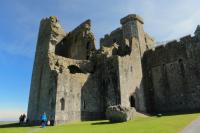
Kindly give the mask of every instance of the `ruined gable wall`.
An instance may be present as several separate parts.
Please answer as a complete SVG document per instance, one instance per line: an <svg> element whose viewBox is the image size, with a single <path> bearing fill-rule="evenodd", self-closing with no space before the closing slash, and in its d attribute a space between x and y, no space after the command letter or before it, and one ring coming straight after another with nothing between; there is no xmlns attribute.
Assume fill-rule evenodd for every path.
<svg viewBox="0 0 200 133"><path fill-rule="evenodd" d="M89 59L90 56L92 51L93 51L96 49L95 46L95 39L93 34L90 30L91 26L91 21L89 20L87 20L81 24L72 31L68 33L64 39L57 45L56 50L56 54L59 55L69 58L81 60Z"/></svg>
<svg viewBox="0 0 200 133"><path fill-rule="evenodd" d="M199 83L200 79L199 64L200 44L197 38L188 36L183 38L178 41L174 41L164 45L156 47L155 50L151 50L146 52L143 60L143 69L145 85L145 91L147 99L148 104L147 104L149 112L179 112L196 111L200 110L199 98L200 94L200 85Z"/></svg>
<svg viewBox="0 0 200 133"><path fill-rule="evenodd" d="M100 98L102 96L99 91L97 75L93 74L93 66L91 62L86 60L76 60L63 57L56 54L56 48L63 40L66 36L66 34L60 25L56 17L51 17L45 19L41 21L40 30L38 38L35 61L34 66L31 86L29 102L28 113L28 117L30 122L37 121L39 122L40 116L45 111L49 120L56 124L69 122L75 120L80 120L99 119L102 115L102 108ZM64 100L64 110L61 109L61 101L62 97ZM76 28L74 32L79 32Z"/></svg>

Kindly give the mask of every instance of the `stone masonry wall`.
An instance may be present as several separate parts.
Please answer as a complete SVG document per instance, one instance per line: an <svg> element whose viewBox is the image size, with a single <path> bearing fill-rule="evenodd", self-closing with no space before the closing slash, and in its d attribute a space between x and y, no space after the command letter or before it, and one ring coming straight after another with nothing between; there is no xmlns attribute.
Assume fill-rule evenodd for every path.
<svg viewBox="0 0 200 133"><path fill-rule="evenodd" d="M180 39L180 41L174 41L167 43L169 44L159 46L154 49L156 50L150 50L146 52L143 61L143 68L145 87L145 96L147 99L147 107L149 112L183 112L196 111L200 111L200 99L199 101L200 93L200 63L199 64L200 58L200 42L196 34L196 37L187 36Z"/></svg>
<svg viewBox="0 0 200 133"><path fill-rule="evenodd" d="M70 122L76 120L83 120L96 119L100 117L102 112L102 108L100 98L101 95L98 88L97 81L95 75L91 73L94 70L93 65L90 61L84 60L75 60L67 58L62 57L55 55L55 56L51 58L53 62L51 66L52 70L56 70L58 75L57 79L56 80L57 84L56 95L56 99L55 120L55 124L65 123Z"/></svg>
<svg viewBox="0 0 200 133"><path fill-rule="evenodd" d="M55 50L55 44L61 40L64 36L65 34L56 17L49 17L51 18L46 18L41 21L40 26L38 38L36 51L34 65L32 75L31 87L30 92L27 118L28 116L29 121L34 122L35 122L39 121L40 117L40 115L45 111L48 115L49 120L54 119L55 113L55 105L56 83L54 82L56 79L56 74L52 71L50 70L49 61L49 55L53 53Z"/></svg>
<svg viewBox="0 0 200 133"><path fill-rule="evenodd" d="M132 51L130 55L127 55L122 57L118 56L119 66L120 85L121 97L121 105L127 107L134 106L138 111L145 112L145 102L143 93L142 78L142 74L141 61L140 52L138 48L137 49L138 43L139 43L137 39L133 38L132 39ZM131 105L131 97L135 98L134 99L135 105Z"/></svg>
<svg viewBox="0 0 200 133"><path fill-rule="evenodd" d="M82 23L72 31L65 35L67 36L56 46L56 54L65 57L69 58L82 60L89 59L89 56L90 58L92 52L96 50L95 45L95 39L93 34L90 30L91 26L91 22L90 20L86 20L86 21Z"/></svg>

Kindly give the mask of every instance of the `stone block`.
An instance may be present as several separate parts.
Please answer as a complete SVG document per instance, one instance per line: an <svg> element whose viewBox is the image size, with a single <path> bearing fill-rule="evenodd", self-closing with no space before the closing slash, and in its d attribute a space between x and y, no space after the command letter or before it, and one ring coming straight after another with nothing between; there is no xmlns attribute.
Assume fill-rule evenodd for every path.
<svg viewBox="0 0 200 133"><path fill-rule="evenodd" d="M133 118L136 111L135 112L135 108L131 107L124 107L120 105L115 105L117 106L109 106L106 111L106 117L109 121L110 119L110 122L125 122L132 119Z"/></svg>

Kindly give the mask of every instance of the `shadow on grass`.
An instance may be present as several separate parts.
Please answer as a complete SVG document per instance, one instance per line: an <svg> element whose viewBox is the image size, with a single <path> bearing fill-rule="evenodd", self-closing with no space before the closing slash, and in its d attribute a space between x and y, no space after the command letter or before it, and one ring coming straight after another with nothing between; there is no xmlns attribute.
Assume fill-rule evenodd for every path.
<svg viewBox="0 0 200 133"><path fill-rule="evenodd" d="M153 114L150 116L155 116L160 117L165 116L169 116L182 115L193 114L200 113L200 111L192 111L194 112L189 111L187 112L173 112L159 113Z"/></svg>
<svg viewBox="0 0 200 133"><path fill-rule="evenodd" d="M91 123L91 125L99 125L112 124L123 123L121 122L115 122L105 121L101 121L103 122L99 122Z"/></svg>
<svg viewBox="0 0 200 133"><path fill-rule="evenodd" d="M11 128L24 127L34 127L32 125L24 124L14 123L10 123L8 124L4 124L0 125L0 128Z"/></svg>

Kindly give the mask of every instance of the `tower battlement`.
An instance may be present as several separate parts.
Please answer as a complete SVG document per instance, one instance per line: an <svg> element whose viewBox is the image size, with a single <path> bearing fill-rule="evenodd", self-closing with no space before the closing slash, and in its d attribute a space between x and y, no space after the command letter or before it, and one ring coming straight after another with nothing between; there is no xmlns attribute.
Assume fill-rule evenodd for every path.
<svg viewBox="0 0 200 133"><path fill-rule="evenodd" d="M120 22L122 25L128 22L132 21L136 21L136 20L140 22L142 24L144 24L143 19L138 15L134 14L130 14L120 20Z"/></svg>

